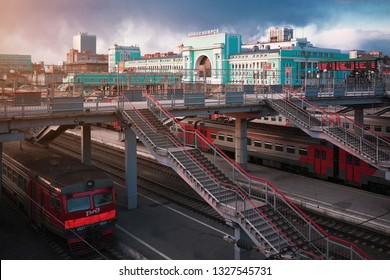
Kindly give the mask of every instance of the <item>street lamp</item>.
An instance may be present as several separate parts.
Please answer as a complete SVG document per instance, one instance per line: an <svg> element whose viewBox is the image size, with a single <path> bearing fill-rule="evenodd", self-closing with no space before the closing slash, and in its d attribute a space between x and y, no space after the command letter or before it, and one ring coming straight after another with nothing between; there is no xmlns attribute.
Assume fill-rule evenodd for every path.
<svg viewBox="0 0 390 280"><path fill-rule="evenodd" d="M10 72L12 74L13 78L13 91L15 94L16 90L16 81L15 72L16 74L15 70L11 69Z"/></svg>

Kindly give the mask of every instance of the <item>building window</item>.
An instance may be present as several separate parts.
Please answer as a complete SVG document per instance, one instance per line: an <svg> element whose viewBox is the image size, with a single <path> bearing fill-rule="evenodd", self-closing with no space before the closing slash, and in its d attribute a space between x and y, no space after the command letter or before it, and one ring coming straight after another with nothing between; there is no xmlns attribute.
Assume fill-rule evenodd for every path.
<svg viewBox="0 0 390 280"><path fill-rule="evenodd" d="M216 139L216 133L215 132L211 132L210 136L211 136L212 139Z"/></svg>
<svg viewBox="0 0 390 280"><path fill-rule="evenodd" d="M233 138L232 135L227 135L226 140L229 142L233 142Z"/></svg>
<svg viewBox="0 0 390 280"><path fill-rule="evenodd" d="M249 145L250 146L252 142L251 138L247 138L247 145Z"/></svg>
<svg viewBox="0 0 390 280"><path fill-rule="evenodd" d="M222 141L226 140L225 139L225 138L224 134L219 133L218 135L218 139Z"/></svg>

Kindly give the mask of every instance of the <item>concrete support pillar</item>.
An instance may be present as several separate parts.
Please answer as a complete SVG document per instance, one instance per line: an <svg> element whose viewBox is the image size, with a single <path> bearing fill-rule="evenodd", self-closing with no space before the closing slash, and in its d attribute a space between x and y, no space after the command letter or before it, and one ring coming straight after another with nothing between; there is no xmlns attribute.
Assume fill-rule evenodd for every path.
<svg viewBox="0 0 390 280"><path fill-rule="evenodd" d="M81 161L85 164L91 166L91 126L89 125L82 125L81 128Z"/></svg>
<svg viewBox="0 0 390 280"><path fill-rule="evenodd" d="M364 125L364 110L361 108L355 108L354 111L354 118L355 122L360 123L358 124ZM355 133L359 134L360 132L361 134L361 130L359 128L355 128Z"/></svg>
<svg viewBox="0 0 390 280"><path fill-rule="evenodd" d="M128 209L133 209L137 208L137 147L136 134L132 131L130 127L125 128L125 181L127 192L128 205Z"/></svg>
<svg viewBox="0 0 390 280"><path fill-rule="evenodd" d="M247 119L241 118L237 118L235 122L235 135L236 139L235 146L235 154L236 162L245 170L247 170L247 163L248 159L247 154Z"/></svg>
<svg viewBox="0 0 390 280"><path fill-rule="evenodd" d="M249 248L245 249L241 247L238 246L237 243L241 243L241 244L249 246L252 242L253 243L246 233L244 232L240 226L236 224L235 226L234 224L234 231L235 235L234 237L237 242L234 246L234 256L235 260L246 260L250 259L251 249Z"/></svg>

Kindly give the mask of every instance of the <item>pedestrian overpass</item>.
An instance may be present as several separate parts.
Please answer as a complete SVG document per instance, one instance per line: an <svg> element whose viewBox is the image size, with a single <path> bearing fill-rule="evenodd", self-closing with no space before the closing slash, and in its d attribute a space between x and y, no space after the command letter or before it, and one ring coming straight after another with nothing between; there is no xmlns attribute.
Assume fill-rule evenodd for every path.
<svg viewBox="0 0 390 280"><path fill-rule="evenodd" d="M320 114L318 108L298 93L284 87L281 92L270 91L263 93L224 92L210 98L200 93L185 94L182 99L165 98L159 101L154 96L147 96L145 101L130 101L123 95L110 102L83 103L76 99L74 104L68 100L63 104L49 103L32 106L16 105L2 106L0 112L0 149L2 142L22 140L28 136L32 127L58 126L57 130L51 133L47 142L68 127L82 125L82 161L91 164L90 124L98 122L107 122L118 121L125 133L125 144L126 182L128 193L128 208L137 208L136 155L136 138L138 137L160 163L171 167L200 195L235 228L235 241L238 246L245 239L250 239L254 248L267 255L283 258L312 259L367 259L368 257L354 245L328 235L293 204L274 186L269 182L249 175L245 172L245 162L237 163L228 158L216 147L196 131L187 131L175 120L175 115L224 113L229 114L251 114L255 116L276 112L289 118L299 127L314 137L325 139L380 168L388 170L390 158L390 142L369 131L361 129L349 132L337 122L332 121L330 114L323 109ZM236 131L240 139L246 139L246 125L241 122L240 127ZM361 97L359 102L366 102L374 97L368 95L366 101ZM237 258L240 252L237 246ZM179 131L178 135L171 132ZM241 146L247 146L242 141Z"/></svg>

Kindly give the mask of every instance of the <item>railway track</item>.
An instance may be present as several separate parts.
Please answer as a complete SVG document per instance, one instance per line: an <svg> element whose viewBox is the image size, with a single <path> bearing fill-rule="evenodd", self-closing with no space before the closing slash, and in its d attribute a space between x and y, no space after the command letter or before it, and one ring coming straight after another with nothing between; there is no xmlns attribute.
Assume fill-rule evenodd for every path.
<svg viewBox="0 0 390 280"><path fill-rule="evenodd" d="M186 208L210 218L225 224L224 219L191 189L171 168L161 165L152 160L144 158L138 156L138 186L141 190L154 193ZM390 259L390 241L389 237L365 228L358 225L354 225L339 221L331 217L328 217L314 213L310 213L305 209L301 209L306 213L321 227L331 235L353 242L369 255L373 259ZM100 143L93 142L92 149L93 164L114 176L117 181L124 184L124 155L122 150L112 148ZM53 147L78 157L80 156L80 139L77 135L64 134L53 142Z"/></svg>
<svg viewBox="0 0 390 280"><path fill-rule="evenodd" d="M138 157L137 162L137 179L139 191L150 193L157 195L213 220L220 222L225 225L224 219L211 207L194 191L169 167L161 165L153 160L146 158ZM124 185L125 172L123 151L118 149L111 148L107 149L107 146L99 143L93 143L92 150L93 158L92 162L96 167L100 168L109 174L120 184ZM80 139L74 135L64 134L57 140L52 143L51 147L58 149L72 156L80 157ZM108 157L111 160L107 161Z"/></svg>

